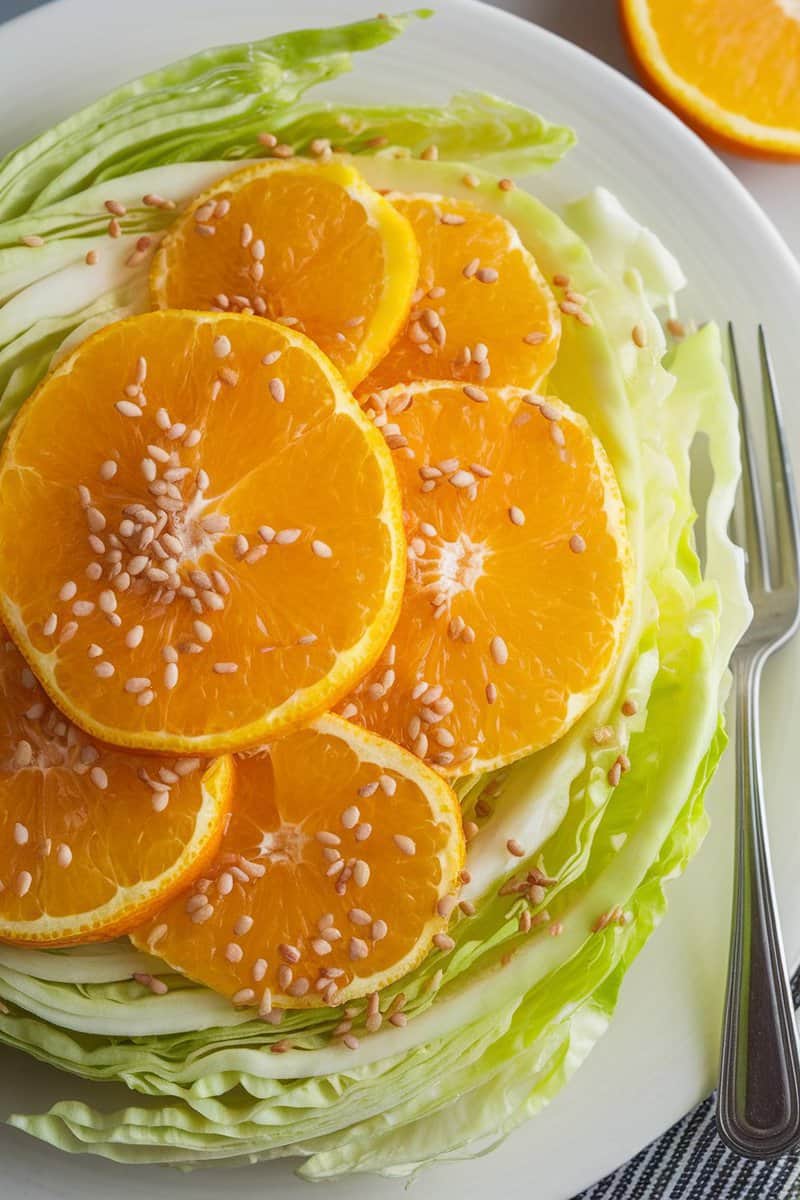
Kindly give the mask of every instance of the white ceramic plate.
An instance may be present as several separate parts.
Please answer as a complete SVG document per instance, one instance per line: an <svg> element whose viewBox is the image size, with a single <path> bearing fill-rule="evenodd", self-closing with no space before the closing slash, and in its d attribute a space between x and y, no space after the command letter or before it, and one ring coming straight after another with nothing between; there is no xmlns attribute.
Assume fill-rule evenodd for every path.
<svg viewBox="0 0 800 1200"><path fill-rule="evenodd" d="M795 387L800 269L771 224L731 173L677 120L628 81L583 52L528 23L471 0L436 0L437 16L357 62L355 72L326 89L347 100L424 102L468 86L494 91L577 129L581 144L537 189L549 203L570 198L600 183L608 187L677 254L692 280L682 305L686 314L734 321L744 345L747 375L755 387L754 339L757 320L765 324L784 391L792 445L800 460L800 408ZM557 1101L489 1158L432 1170L414 1187L416 1199L484 1197L500 1180L506 1200L565 1200L624 1161L709 1093L714 1082L727 950L732 848L732 754L727 754L709 797L713 830L684 879L670 888L670 915L629 974L613 1028ZM2 139L7 149L131 76L209 45L261 37L270 32L373 15L377 0L169 0L143 0L110 6L103 0L60 0L0 28ZM126 1168L88 1157L67 1157L14 1131L0 1128L3 1194L24 1200L105 1200L114 1192L127 1198L216 1200L223 1188L235 1189L239 1200L269 1195L284 1200L309 1192L284 1163L183 1176L149 1167ZM792 731L800 714L800 641L769 668L764 699L764 755L776 877L790 961L800 962L800 895L795 852L800 836ZM113 1107L130 1101L123 1089L84 1084L9 1052L0 1052L0 1116L13 1109L31 1111L66 1095ZM402 1195L400 1183L360 1178L327 1186L325 1195L350 1200L385 1200Z"/></svg>

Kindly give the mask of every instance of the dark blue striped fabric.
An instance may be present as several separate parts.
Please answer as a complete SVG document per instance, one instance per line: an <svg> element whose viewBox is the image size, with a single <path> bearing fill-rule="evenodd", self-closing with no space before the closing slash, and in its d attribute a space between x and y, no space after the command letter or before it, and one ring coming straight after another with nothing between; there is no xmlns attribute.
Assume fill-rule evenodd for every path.
<svg viewBox="0 0 800 1200"><path fill-rule="evenodd" d="M800 1200L800 1156L795 1154L767 1163L752 1162L740 1158L726 1148L716 1133L713 1095L624 1166L587 1190L573 1200ZM800 971L792 983L795 1005L800 1009Z"/></svg>

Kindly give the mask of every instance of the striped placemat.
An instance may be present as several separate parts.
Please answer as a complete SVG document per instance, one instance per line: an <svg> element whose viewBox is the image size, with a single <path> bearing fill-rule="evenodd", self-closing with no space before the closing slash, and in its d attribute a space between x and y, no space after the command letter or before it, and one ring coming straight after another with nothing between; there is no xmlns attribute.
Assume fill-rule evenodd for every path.
<svg viewBox="0 0 800 1200"><path fill-rule="evenodd" d="M754 1162L738 1157L724 1145L717 1134L715 1122L715 1096L711 1096L625 1165L584 1192L573 1200L800 1200L800 1156L794 1154L769 1162ZM792 981L795 1007L800 1008L800 971Z"/></svg>

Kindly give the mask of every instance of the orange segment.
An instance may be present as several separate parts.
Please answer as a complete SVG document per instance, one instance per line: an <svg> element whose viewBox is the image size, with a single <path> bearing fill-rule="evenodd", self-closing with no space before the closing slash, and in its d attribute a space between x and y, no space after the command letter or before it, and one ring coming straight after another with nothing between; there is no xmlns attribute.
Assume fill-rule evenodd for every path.
<svg viewBox="0 0 800 1200"><path fill-rule="evenodd" d="M412 380L441 378L496 385L533 386L549 371L556 357L560 335L559 309L531 254L523 246L513 226L503 218L464 201L438 195L389 193L387 197L410 223L420 247L421 260L414 306L401 334L358 391L363 394Z"/></svg>
<svg viewBox="0 0 800 1200"><path fill-rule="evenodd" d="M350 166L337 162L322 164L268 161L234 173L194 200L161 245L151 270L151 294L155 307L249 311L291 324L307 334L329 357L352 386L364 377L382 356L406 319L417 277L418 251L410 224Z"/></svg>
<svg viewBox="0 0 800 1200"><path fill-rule="evenodd" d="M683 0L679 5L670 0L620 0L620 13L630 52L652 91L706 138L742 154L800 160L800 10L796 0Z"/></svg>
<svg viewBox="0 0 800 1200"><path fill-rule="evenodd" d="M21 944L60 945L110 939L141 921L205 869L219 847L233 789L233 761L227 756L216 760L205 772L200 759L155 759L94 742L54 709L5 631L0 627L0 843L3 847L0 881L0 940Z"/></svg>
<svg viewBox="0 0 800 1200"><path fill-rule="evenodd" d="M262 1016L279 1009L340 1002L375 991L410 971L433 947L446 950L453 945L443 932L452 909L464 852L458 801L445 782L403 749L329 715L263 749L238 758L234 812L216 860L203 878L130 935L136 945L164 958L172 967L244 1005L258 1005Z"/></svg>
<svg viewBox="0 0 800 1200"><path fill-rule="evenodd" d="M54 700L76 723L107 742L178 752L210 752L257 742L322 711L349 689L381 652L400 608L405 564L398 486L388 449L328 362L308 339L282 326L253 317L159 311L116 324L94 335L54 372L23 407L0 457L0 607L13 636Z"/></svg>
<svg viewBox="0 0 800 1200"><path fill-rule="evenodd" d="M630 563L623 505L610 463L584 419L559 402L517 389L478 389L472 385L433 382L394 388L371 399L391 446L401 483L408 540L408 576L402 612L385 655L339 709L341 714L406 746L448 775L497 767L546 746L560 737L596 697L614 664L627 623L630 606Z"/></svg>

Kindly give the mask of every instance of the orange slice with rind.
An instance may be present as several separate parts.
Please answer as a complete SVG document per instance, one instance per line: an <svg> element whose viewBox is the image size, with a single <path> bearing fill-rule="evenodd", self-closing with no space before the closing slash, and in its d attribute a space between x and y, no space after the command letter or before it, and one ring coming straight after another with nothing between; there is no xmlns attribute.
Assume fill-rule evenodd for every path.
<svg viewBox="0 0 800 1200"><path fill-rule="evenodd" d="M401 214L366 183L354 166L338 161L320 162L269 160L233 173L192 201L186 214L173 226L154 258L149 282L155 307L247 311L289 323L307 334L335 364L351 386L363 378L386 351L407 316L416 282L419 255L413 232Z"/></svg>
<svg viewBox="0 0 800 1200"><path fill-rule="evenodd" d="M412 308L401 334L359 389L361 396L406 381L430 379L456 379L466 383L534 387L548 373L556 358L560 336L560 316L557 302L530 252L523 245L513 225L499 214L482 209L468 201L434 194L388 192L386 197L411 225L420 248L420 268Z"/></svg>
<svg viewBox="0 0 800 1200"><path fill-rule="evenodd" d="M201 879L130 934L134 944L241 1005L257 1008L262 1016L275 1019L281 1009L338 1003L375 992L410 971L427 953L452 949L445 927L455 905L464 850L458 801L448 784L413 756L393 744L330 715L260 750L237 758L233 813L216 859Z"/></svg>
<svg viewBox="0 0 800 1200"><path fill-rule="evenodd" d="M329 708L363 673L384 647L401 603L405 562L399 491L391 457L382 439L322 353L303 334L257 317L157 311L108 326L85 342L49 376L21 409L0 458L0 608L9 631L56 704L87 732L112 743L176 753L210 753L260 742Z"/></svg>
<svg viewBox="0 0 800 1200"><path fill-rule="evenodd" d="M749 156L800 161L800 90L797 65L800 60L800 10L795 0L684 0L679 5L667 0L620 0L621 22L629 50L649 89L707 140L731 151Z"/></svg>
<svg viewBox="0 0 800 1200"><path fill-rule="evenodd" d="M88 737L54 708L6 632L0 627L0 841L4 847L0 875L0 941L24 945L56 946L112 939L138 923L204 870L218 850L233 791L233 760L227 755L205 765L199 758L159 759L104 745Z"/></svg>
<svg viewBox="0 0 800 1200"><path fill-rule="evenodd" d="M371 397L369 404L393 452L401 484L408 545L408 575L402 611L384 656L338 709L340 714L405 746L449 776L492 769L547 746L562 736L598 695L620 652L631 608L631 564L623 504L612 467L584 418L556 399L513 388L497 389L443 382L402 385Z"/></svg>

